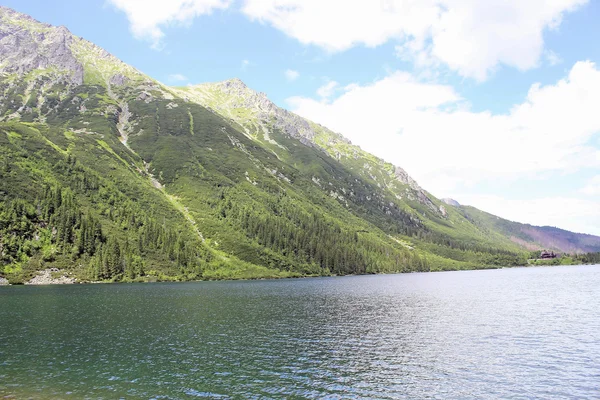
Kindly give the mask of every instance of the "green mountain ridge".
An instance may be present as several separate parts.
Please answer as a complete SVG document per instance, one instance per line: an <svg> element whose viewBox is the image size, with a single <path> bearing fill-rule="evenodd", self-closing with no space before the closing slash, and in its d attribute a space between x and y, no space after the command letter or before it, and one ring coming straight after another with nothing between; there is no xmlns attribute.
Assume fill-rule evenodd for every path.
<svg viewBox="0 0 600 400"><path fill-rule="evenodd" d="M86 40L73 36L66 28L49 26L5 7L0 7L0 262L0 275L15 283L28 281L38 271L56 267L82 281L179 280L276 277L482 268L524 264L532 247L542 248L543 241L534 235L512 235L510 229L500 227L476 209L449 206L422 189L405 171L362 150L337 133L280 108L238 80L180 88L170 88L146 76ZM600 238L573 234L577 252L596 251Z"/></svg>
<svg viewBox="0 0 600 400"><path fill-rule="evenodd" d="M580 233L576 233L555 227L549 226L537 226L510 221L485 212L471 206L465 206L459 205L459 207L466 217L470 219L477 225L501 232L512 240L526 248L532 250L546 249L564 253L570 253L579 254L589 252L600 252L600 241L598 236Z"/></svg>

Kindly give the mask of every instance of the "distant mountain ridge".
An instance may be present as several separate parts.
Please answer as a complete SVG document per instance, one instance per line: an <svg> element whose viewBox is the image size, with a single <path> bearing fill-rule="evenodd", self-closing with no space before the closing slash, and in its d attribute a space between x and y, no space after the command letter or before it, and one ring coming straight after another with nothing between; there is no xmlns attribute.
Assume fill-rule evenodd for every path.
<svg viewBox="0 0 600 400"><path fill-rule="evenodd" d="M600 237L592 235L572 232L555 227L545 226L537 226L510 221L490 214L469 206L460 206L460 209L466 214L464 215L481 225L502 232L512 240L531 250L540 250L542 249L553 250L564 253L575 253L600 252Z"/></svg>
<svg viewBox="0 0 600 400"><path fill-rule="evenodd" d="M452 206L459 207L461 206L459 202L453 199L449 198L443 198L442 201L447 204Z"/></svg>
<svg viewBox="0 0 600 400"><path fill-rule="evenodd" d="M478 210L439 200L419 186L404 170L360 149L341 135L274 105L264 94L253 91L238 79L186 87L169 87L145 75L91 43L71 34L66 28L49 26L5 7L0 7L0 276L15 282L27 281L39 271L58 268L82 280L179 280L268 277L464 269L524 264L531 249L549 247L562 251L595 251L597 237L535 228L530 232Z"/></svg>

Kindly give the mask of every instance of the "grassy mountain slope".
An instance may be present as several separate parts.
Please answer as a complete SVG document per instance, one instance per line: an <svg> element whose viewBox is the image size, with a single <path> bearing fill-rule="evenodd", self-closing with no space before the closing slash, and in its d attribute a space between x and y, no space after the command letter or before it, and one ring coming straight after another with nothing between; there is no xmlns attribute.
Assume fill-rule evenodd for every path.
<svg viewBox="0 0 600 400"><path fill-rule="evenodd" d="M169 88L138 72L96 46L71 34L66 28L46 25L0 6L0 245L0 275L14 282L26 281L38 271L53 266L70 272L82 280L216 279L439 270L523 264L528 252L502 230L476 224L461 210L447 206L426 192L401 169L368 154L339 135L274 106L265 96L251 91L239 80L190 88Z"/></svg>
<svg viewBox="0 0 600 400"><path fill-rule="evenodd" d="M592 235L571 232L554 227L546 226L541 227L510 221L493 215L469 206L458 206L459 210L476 225L484 229L500 232L515 242L531 250L538 250L545 249L559 252L572 253L600 252L600 237Z"/></svg>
<svg viewBox="0 0 600 400"><path fill-rule="evenodd" d="M255 92L236 79L226 81L176 88L182 96L215 111L224 117L240 125L248 137L269 147L277 154L285 153L286 148L274 139L274 132L285 131L290 136L299 138L305 144L322 150L362 179L376 186L378 191L387 195L396 206L421 222L423 226L416 232L408 232L409 236L427 239L420 242L420 247L455 259L464 256L450 251L445 247L462 248L466 246L513 250L517 247L531 250L550 248L564 252L578 252L597 251L593 244L600 238L594 236L577 234L564 231L561 235L557 230L547 233L551 229L528 226L508 228L509 221L500 224L496 216L484 220L480 217L485 214L475 209L469 213L456 202L440 201L425 191L403 170L362 150L337 133L278 107L267 99L264 94ZM560 240L559 236L570 235L568 240ZM523 233L515 236L515 228Z"/></svg>

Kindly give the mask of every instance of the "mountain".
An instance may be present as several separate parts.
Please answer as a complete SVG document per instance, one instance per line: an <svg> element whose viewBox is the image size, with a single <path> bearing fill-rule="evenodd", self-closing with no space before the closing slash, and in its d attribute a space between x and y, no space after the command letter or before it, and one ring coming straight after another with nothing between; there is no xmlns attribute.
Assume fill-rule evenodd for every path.
<svg viewBox="0 0 600 400"><path fill-rule="evenodd" d="M381 160L353 145L344 137L321 126L278 107L268 99L264 93L258 93L250 89L238 78L224 82L203 84L178 88L182 97L202 105L239 124L248 136L265 144L278 145L269 135L273 127L301 140L306 145L319 147L338 161L359 174L364 179L374 181L378 187L391 191L400 201L404 195L404 204L415 209L425 206L435 216L447 217L448 212L444 204L457 208L462 215L482 230L499 232L514 242L530 250L552 249L560 252L575 253L596 252L600 251L600 237L572 232L550 227L541 227L509 221L481 211L473 207L462 207L458 201L448 198L437 200L425 191L401 168Z"/></svg>
<svg viewBox="0 0 600 400"><path fill-rule="evenodd" d="M459 206L464 215L483 229L488 229L500 232L509 237L515 242L520 244L524 247L533 250L544 249L567 253L583 253L600 252L600 237L586 234L575 233L554 227L546 226L541 227L510 221L493 215L469 206Z"/></svg>
<svg viewBox="0 0 600 400"><path fill-rule="evenodd" d="M255 92L238 79L189 87L169 87L146 76L95 45L70 33L66 28L49 26L5 7L0 7L0 242L0 275L15 283L28 281L39 271L55 268L81 281L180 280L275 277L481 268L525 263L532 246L543 247L536 236L515 235L465 208L444 203L419 186L405 171L362 150L337 133L276 106L264 94Z"/></svg>
<svg viewBox="0 0 600 400"><path fill-rule="evenodd" d="M441 199L445 204L450 205L456 207L460 207L460 203L457 203L459 202L455 200L450 198L443 198Z"/></svg>

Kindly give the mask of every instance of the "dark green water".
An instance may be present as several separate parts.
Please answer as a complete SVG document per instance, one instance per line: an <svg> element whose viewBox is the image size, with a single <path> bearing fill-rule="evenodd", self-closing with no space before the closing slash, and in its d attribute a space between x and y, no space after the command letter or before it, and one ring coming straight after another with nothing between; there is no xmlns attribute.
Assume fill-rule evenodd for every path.
<svg viewBox="0 0 600 400"><path fill-rule="evenodd" d="M180 284L84 285L34 287L0 287L0 397L89 399L142 398L152 399L225 398L332 398L600 398L600 266L544 268L269 281L192 283Z"/></svg>

